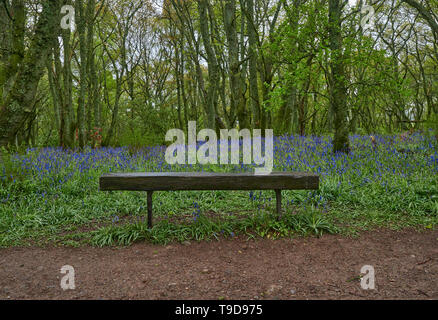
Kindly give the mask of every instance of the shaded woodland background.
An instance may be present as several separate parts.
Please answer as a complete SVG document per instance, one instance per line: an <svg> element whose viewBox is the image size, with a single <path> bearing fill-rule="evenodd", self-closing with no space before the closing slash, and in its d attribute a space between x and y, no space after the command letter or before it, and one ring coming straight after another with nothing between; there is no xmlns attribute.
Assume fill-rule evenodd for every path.
<svg viewBox="0 0 438 320"><path fill-rule="evenodd" d="M198 121L198 126L213 128L273 128L276 135L321 135L334 133L334 151L348 151L348 134L394 133L438 127L438 0L387 0L367 1L376 11L374 27L366 30L361 29L363 0L359 0L357 6L349 7L346 0L172 0L156 1L126 0L77 0L73 2L57 0L0 0L0 146L60 146L68 148L129 145L136 146L163 144L166 131L171 128L186 128L188 121ZM76 11L74 32L60 28L61 6L72 4Z"/></svg>

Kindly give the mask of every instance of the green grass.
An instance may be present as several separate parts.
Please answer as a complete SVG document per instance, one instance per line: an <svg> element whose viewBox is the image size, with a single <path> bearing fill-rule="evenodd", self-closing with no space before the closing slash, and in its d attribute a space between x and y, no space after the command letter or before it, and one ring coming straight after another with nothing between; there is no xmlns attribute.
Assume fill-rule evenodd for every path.
<svg viewBox="0 0 438 320"><path fill-rule="evenodd" d="M28 150L17 154L4 154L0 170L0 247L31 245L99 246L126 245L140 241L164 244L175 241L214 241L225 238L242 237L246 239L320 236L324 233L354 235L362 231L380 228L400 229L404 228L433 229L438 225L438 166L436 142L419 136L410 141L393 143L393 137L380 137L378 148L373 151L366 137L353 137L353 152L349 157L329 153L331 144L328 139L296 137L276 139L275 170L316 172L321 175L320 189L316 191L283 191L283 217L280 221L275 214L275 193L271 191L204 191L154 192L154 227L149 231L146 224L146 194L142 192L99 192L98 179L101 174L112 171L198 171L201 167L176 166L168 167L163 161L163 150L159 148L140 149L134 152L128 148L93 150L81 152L68 152L57 149ZM206 166L202 170L234 172L251 170L251 166ZM416 152L412 154L401 153L397 150L407 146Z"/></svg>

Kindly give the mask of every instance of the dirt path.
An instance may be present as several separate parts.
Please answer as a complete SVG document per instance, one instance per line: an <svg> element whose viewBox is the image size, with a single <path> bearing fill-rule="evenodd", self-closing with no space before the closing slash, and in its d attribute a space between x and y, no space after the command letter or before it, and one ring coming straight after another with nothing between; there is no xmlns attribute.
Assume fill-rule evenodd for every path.
<svg viewBox="0 0 438 320"><path fill-rule="evenodd" d="M355 299L359 298L386 299L408 298L413 299L438 299L438 231L418 232L408 230L396 232L384 230L363 233L357 240L340 236L273 241L267 240L247 241L240 239L184 244L172 244L168 246L158 246L142 243L125 248L18 248L0 249L0 299L227 299ZM358 277L364 264L375 267L375 290L362 290ZM63 291L60 286L62 275L59 270L65 265L72 265L75 270L75 290Z"/></svg>

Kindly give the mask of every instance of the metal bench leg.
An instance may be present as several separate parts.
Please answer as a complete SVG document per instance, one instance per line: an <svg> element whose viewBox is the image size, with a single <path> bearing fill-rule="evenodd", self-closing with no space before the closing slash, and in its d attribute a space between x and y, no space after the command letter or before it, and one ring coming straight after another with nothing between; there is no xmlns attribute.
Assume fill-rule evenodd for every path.
<svg viewBox="0 0 438 320"><path fill-rule="evenodd" d="M152 228L153 227L152 214L152 197L153 191L147 191L147 202L148 220L148 228Z"/></svg>
<svg viewBox="0 0 438 320"><path fill-rule="evenodd" d="M281 190L275 190L276 196L276 208L277 214L279 219L281 219L282 215L281 209L281 205L282 199Z"/></svg>

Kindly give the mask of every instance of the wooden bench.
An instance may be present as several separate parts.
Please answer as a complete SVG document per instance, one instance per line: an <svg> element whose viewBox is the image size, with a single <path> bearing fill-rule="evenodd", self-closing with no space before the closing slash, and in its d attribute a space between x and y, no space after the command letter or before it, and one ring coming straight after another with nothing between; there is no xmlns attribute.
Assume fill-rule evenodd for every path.
<svg viewBox="0 0 438 320"><path fill-rule="evenodd" d="M276 196L276 211L281 218L281 190L314 190L319 188L319 176L314 174L295 172L276 172L266 175L256 175L252 173L219 173L197 172L179 172L157 173L122 173L106 174L100 177L100 191L147 191L148 228L152 228L152 195L154 191L171 191L194 190L202 191L207 190L275 190Z"/></svg>

